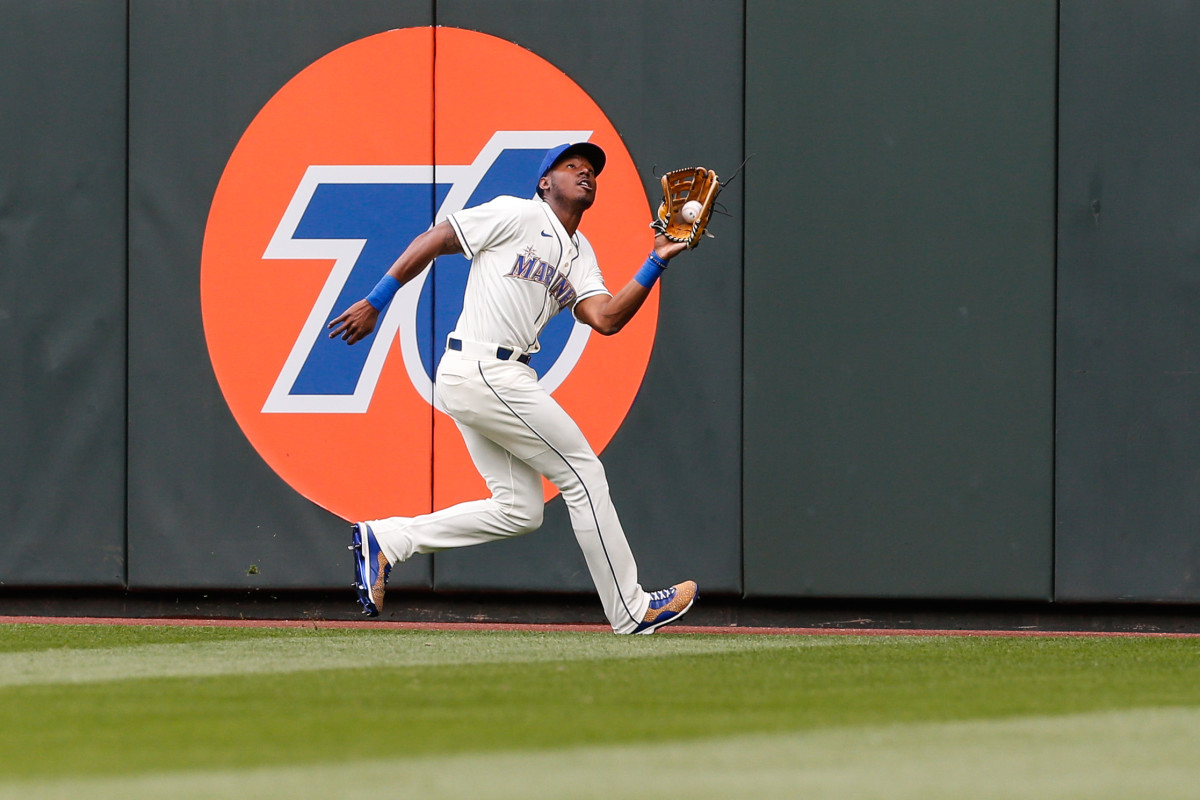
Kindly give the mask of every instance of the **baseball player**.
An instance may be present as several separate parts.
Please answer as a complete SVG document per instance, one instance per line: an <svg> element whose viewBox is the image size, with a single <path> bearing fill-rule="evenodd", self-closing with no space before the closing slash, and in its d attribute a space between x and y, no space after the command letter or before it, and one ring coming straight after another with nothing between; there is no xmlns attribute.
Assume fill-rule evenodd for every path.
<svg viewBox="0 0 1200 800"><path fill-rule="evenodd" d="M435 378L438 397L459 428L474 463L492 496L412 518L396 517L353 524L357 595L366 615L379 614L391 566L419 553L429 553L530 533L543 524L542 475L558 486L569 510L572 526L613 631L623 634L647 634L685 614L698 594L695 581L648 593L639 585L636 564L609 494L604 468L574 421L540 385L528 360L539 348L538 336L551 318L564 309L603 335L616 334L638 311L670 259L687 246L658 235L652 252L633 280L614 295L606 287L592 248L578 228L585 212L592 206L606 158L600 147L588 142L561 145L548 151L540 167L535 198L502 197L453 214L413 240L368 297L355 303L329 324L330 334L352 345L371 333L378 317L399 288L422 272L436 256L461 253L471 261L461 316L449 338Z"/></svg>

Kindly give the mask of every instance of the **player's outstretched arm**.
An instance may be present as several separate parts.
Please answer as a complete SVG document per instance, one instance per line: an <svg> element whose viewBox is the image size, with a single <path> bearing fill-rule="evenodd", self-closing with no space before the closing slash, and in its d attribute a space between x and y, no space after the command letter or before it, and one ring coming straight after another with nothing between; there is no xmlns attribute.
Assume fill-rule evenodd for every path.
<svg viewBox="0 0 1200 800"><path fill-rule="evenodd" d="M358 301L329 323L330 338L340 337L351 346L367 336L374 330L379 314L386 306L399 288L421 272L435 258L442 255L461 253L461 245L448 221L443 221L413 240L368 297Z"/></svg>
<svg viewBox="0 0 1200 800"><path fill-rule="evenodd" d="M603 335L611 335L619 332L641 307L662 270L671 259L687 248L686 243L672 242L660 233L656 238L652 257L634 279L614 295L594 295L578 302L575 308L575 317ZM654 257L662 267L655 266Z"/></svg>

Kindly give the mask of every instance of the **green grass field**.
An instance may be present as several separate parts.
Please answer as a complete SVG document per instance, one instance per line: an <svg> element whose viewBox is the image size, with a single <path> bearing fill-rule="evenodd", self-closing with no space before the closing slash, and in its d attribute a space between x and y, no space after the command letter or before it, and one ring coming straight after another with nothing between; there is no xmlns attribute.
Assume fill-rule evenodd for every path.
<svg viewBox="0 0 1200 800"><path fill-rule="evenodd" d="M596 633L446 632L267 628L0 625L0 798L380 798L764 798L1196 798L1200 790L1200 639L1066 637L665 635L626 638Z"/></svg>

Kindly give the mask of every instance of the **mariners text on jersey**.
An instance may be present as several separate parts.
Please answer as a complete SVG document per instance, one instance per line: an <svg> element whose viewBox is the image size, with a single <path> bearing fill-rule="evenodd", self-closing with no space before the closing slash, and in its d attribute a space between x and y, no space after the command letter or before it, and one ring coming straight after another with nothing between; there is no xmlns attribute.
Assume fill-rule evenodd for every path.
<svg viewBox="0 0 1200 800"><path fill-rule="evenodd" d="M539 258L534 247L530 246L518 255L507 277L531 281L542 284L561 309L571 304L577 294L575 289L565 275L560 274L554 266Z"/></svg>

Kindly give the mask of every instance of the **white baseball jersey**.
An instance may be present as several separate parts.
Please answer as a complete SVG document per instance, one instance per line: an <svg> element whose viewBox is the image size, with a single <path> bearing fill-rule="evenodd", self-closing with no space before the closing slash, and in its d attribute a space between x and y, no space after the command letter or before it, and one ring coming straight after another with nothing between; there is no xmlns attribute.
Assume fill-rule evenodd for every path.
<svg viewBox="0 0 1200 800"><path fill-rule="evenodd" d="M579 231L570 238L552 209L539 198L530 199L502 196L483 204L448 216L466 257L472 260L461 314L453 334L467 340L492 343L532 353L539 349L538 337L545 326L562 308L574 308L578 301L597 294L609 294L590 244Z"/></svg>

